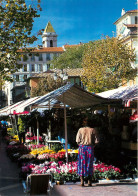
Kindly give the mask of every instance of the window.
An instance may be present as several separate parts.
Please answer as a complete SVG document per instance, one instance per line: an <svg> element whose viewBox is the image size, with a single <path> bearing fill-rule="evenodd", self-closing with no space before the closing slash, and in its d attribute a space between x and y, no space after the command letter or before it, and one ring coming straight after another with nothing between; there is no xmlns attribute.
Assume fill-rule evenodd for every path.
<svg viewBox="0 0 138 196"><path fill-rule="evenodd" d="M35 67L33 63L31 66L31 71L34 72L35 71Z"/></svg>
<svg viewBox="0 0 138 196"><path fill-rule="evenodd" d="M23 55L23 61L27 61L28 59L27 55L25 55L27 54Z"/></svg>
<svg viewBox="0 0 138 196"><path fill-rule="evenodd" d="M55 53L54 52L53 57L57 57L57 53Z"/></svg>
<svg viewBox="0 0 138 196"><path fill-rule="evenodd" d="M50 40L50 47L53 47L53 40Z"/></svg>
<svg viewBox="0 0 138 196"><path fill-rule="evenodd" d="M138 24L138 16L135 16L135 24Z"/></svg>
<svg viewBox="0 0 138 196"><path fill-rule="evenodd" d="M24 67L24 72L27 72L27 64L25 64Z"/></svg>
<svg viewBox="0 0 138 196"><path fill-rule="evenodd" d="M50 59L50 53L47 53L46 56L46 60L49 61Z"/></svg>
<svg viewBox="0 0 138 196"><path fill-rule="evenodd" d="M16 81L19 81L19 75L16 75Z"/></svg>
<svg viewBox="0 0 138 196"><path fill-rule="evenodd" d="M33 53L31 56L31 61L35 61L35 55Z"/></svg>
<svg viewBox="0 0 138 196"><path fill-rule="evenodd" d="M27 79L27 75L24 75L24 80L26 80Z"/></svg>
<svg viewBox="0 0 138 196"><path fill-rule="evenodd" d="M39 64L38 67L38 71L43 71L43 67L42 64Z"/></svg>
<svg viewBox="0 0 138 196"><path fill-rule="evenodd" d="M42 53L40 53L39 56L39 61L42 61L43 59Z"/></svg>

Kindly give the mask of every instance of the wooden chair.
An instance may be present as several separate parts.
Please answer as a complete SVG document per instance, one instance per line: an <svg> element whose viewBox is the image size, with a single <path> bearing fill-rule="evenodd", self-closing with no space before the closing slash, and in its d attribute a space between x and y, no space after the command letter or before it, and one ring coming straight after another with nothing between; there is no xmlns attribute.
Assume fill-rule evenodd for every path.
<svg viewBox="0 0 138 196"><path fill-rule="evenodd" d="M52 178L50 174L30 174L27 178L27 187L28 191L30 188L30 195L51 195L51 186L50 181L51 183L51 178Z"/></svg>

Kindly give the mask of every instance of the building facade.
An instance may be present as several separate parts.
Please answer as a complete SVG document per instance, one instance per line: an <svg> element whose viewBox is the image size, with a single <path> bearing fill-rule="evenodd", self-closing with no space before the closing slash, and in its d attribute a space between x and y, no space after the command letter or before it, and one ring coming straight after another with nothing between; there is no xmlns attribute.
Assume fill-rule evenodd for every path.
<svg viewBox="0 0 138 196"><path fill-rule="evenodd" d="M32 49L34 50L30 53L26 53L21 50L18 51L22 53L22 57L21 59L18 63L22 65L20 69L12 75L11 76L13 79L13 83L6 82L4 86L3 85L3 90L5 93L6 98L5 101L4 105L10 105L19 101L25 99L26 83L26 79L37 73L42 73L48 70L50 66L50 60L52 60L54 56L57 56L64 52L64 48L62 47L57 47L57 35L52 26L50 22L49 21L43 33L42 38L42 42L43 46L37 46L39 47Z"/></svg>
<svg viewBox="0 0 138 196"><path fill-rule="evenodd" d="M3 87L3 92L4 90L6 96L4 105L10 105L17 102L27 98L26 95L26 91L28 91L28 86L25 82L30 78L34 78L34 74L38 79L40 73L41 74L44 73L48 71L50 67L50 62L53 58L58 56L63 53L66 49L66 47L72 47L76 45L70 46L57 47L57 35L50 22L49 21L42 35L42 45L37 47L38 48L33 48L30 53L24 52L21 50L18 51L23 55L18 63L21 64L21 68L10 77L14 78L12 83L6 82L4 86ZM78 73L78 77L77 76L73 74L72 77L69 75L71 81L75 83L80 83L80 80L76 78L81 78L80 77L80 72L76 72ZM52 68L55 69L54 65ZM56 71L57 70L53 71L56 72ZM35 75L39 74L38 75L38 76ZM75 79L72 78L76 77L75 78Z"/></svg>
<svg viewBox="0 0 138 196"><path fill-rule="evenodd" d="M133 50L133 48L136 55L136 60L135 62L131 64L133 68L137 68L138 66L138 10L125 11L123 7L121 14L121 17L114 23L116 26L116 36L124 43L129 45L131 50ZM138 83L138 77L136 77L132 82L132 80L127 82L127 85L133 85Z"/></svg>

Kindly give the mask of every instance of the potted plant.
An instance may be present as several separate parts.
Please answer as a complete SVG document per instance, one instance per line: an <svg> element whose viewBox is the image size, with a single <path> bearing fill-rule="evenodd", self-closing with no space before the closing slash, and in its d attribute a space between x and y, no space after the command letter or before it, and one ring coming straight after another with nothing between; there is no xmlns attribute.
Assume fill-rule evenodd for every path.
<svg viewBox="0 0 138 196"><path fill-rule="evenodd" d="M64 183L64 176L60 173L55 173L54 172L53 177L56 183L56 185L63 185Z"/></svg>

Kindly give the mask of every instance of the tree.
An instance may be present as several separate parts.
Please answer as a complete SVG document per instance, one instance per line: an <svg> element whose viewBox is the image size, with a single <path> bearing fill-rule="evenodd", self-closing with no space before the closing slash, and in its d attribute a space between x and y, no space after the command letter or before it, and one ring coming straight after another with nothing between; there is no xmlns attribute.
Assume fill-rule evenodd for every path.
<svg viewBox="0 0 138 196"><path fill-rule="evenodd" d="M21 65L17 64L17 62L21 57L21 53L18 53L19 49L24 48L23 52L24 51L29 51L31 50L27 49L28 45L33 43L36 39L37 40L36 36L30 34L33 26L34 19L35 17L39 17L38 11L41 11L40 4L40 0L33 0L38 2L36 9L33 4L28 6L27 5L25 1L26 0L1 0L0 3L0 75L4 77L2 78L5 80L10 80L10 75L6 74L9 73L13 73L19 69Z"/></svg>
<svg viewBox="0 0 138 196"><path fill-rule="evenodd" d="M46 78L41 78L39 79L37 87L33 87L31 91L31 97L40 96L44 95L64 85L64 82L59 76L56 81L55 81L53 77L49 75L49 76L44 77Z"/></svg>
<svg viewBox="0 0 138 196"><path fill-rule="evenodd" d="M55 56L51 62L51 65L55 65L53 66L60 69L67 68L79 68L83 67L81 66L83 54L85 48L85 44L81 44L83 45L77 45L66 49L65 52L63 52L60 56L56 57Z"/></svg>
<svg viewBox="0 0 138 196"><path fill-rule="evenodd" d="M106 37L106 38L94 42L90 42L86 51L85 52L82 63L82 68L83 66L84 72L82 78L81 78L84 85L86 85L87 89L92 92L100 92L116 88L122 85L122 81L127 81L133 79L136 75L136 70L131 67L131 62L135 62L135 56L134 51L130 49L127 45L123 44L118 38L114 38Z"/></svg>

